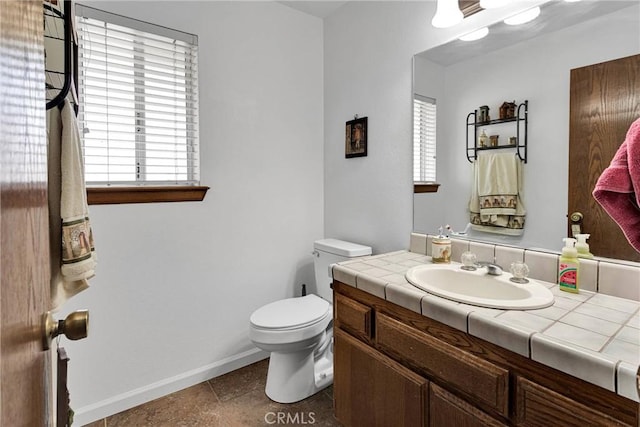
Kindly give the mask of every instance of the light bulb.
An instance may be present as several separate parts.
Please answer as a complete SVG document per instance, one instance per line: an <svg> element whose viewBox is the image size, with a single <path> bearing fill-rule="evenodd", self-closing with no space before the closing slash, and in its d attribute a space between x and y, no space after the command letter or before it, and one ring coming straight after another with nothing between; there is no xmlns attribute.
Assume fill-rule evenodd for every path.
<svg viewBox="0 0 640 427"><path fill-rule="evenodd" d="M540 13L540 7L534 7L523 12L519 13L504 20L504 23L508 25L520 25L531 21L538 17Z"/></svg>
<svg viewBox="0 0 640 427"><path fill-rule="evenodd" d="M457 0L437 0L437 5L436 12L431 22L434 27L439 28L446 28L457 24L462 21L463 15L459 8Z"/></svg>
<svg viewBox="0 0 640 427"><path fill-rule="evenodd" d="M459 37L459 40L464 41L473 41L478 40L485 37L487 34L488 36L489 31L488 27L484 27L477 30Z"/></svg>

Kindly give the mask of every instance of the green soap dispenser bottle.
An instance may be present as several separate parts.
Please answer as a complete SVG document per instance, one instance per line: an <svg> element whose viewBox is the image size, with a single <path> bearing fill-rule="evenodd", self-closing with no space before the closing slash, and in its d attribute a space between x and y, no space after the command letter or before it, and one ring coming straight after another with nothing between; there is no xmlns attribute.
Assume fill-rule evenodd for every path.
<svg viewBox="0 0 640 427"><path fill-rule="evenodd" d="M589 245L586 241L590 236L590 234L576 234L575 237L578 240L575 246L578 252L578 258L586 258L590 259L594 257L591 252L590 254Z"/></svg>
<svg viewBox="0 0 640 427"><path fill-rule="evenodd" d="M562 250L562 254L559 260L558 282L560 290L573 293L579 293L579 265L578 252L575 247L576 239L567 237L563 239L565 245Z"/></svg>

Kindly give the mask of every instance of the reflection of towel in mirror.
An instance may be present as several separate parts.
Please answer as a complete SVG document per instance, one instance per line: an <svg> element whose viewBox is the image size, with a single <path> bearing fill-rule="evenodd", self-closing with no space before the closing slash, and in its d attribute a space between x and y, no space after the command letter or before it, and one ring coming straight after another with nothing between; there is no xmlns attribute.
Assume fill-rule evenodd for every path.
<svg viewBox="0 0 640 427"><path fill-rule="evenodd" d="M610 164L600 175L593 192L594 197L607 213L619 226L627 239L636 251L640 252L640 117L629 128L625 140L616 153Z"/></svg>
<svg viewBox="0 0 640 427"><path fill-rule="evenodd" d="M474 177L469 205L471 226L475 230L508 235L521 235L523 232L526 212L522 200L522 172L521 161L512 153L500 153L498 154L480 154L474 164Z"/></svg>
<svg viewBox="0 0 640 427"><path fill-rule="evenodd" d="M49 139L48 146L50 243L51 261L51 295L53 308L57 308L70 298L88 287L88 279L94 276L96 261L92 232L89 222L82 154L76 118L73 109L68 100L65 101L61 111L56 108L49 110Z"/></svg>

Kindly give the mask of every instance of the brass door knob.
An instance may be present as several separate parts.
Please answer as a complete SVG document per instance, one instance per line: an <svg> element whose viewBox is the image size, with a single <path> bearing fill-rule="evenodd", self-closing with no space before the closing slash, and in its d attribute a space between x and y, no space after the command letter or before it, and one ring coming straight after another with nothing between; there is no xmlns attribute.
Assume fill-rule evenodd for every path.
<svg viewBox="0 0 640 427"><path fill-rule="evenodd" d="M79 310L69 314L65 319L56 321L53 317L52 313L48 312L43 315L43 345L45 350L49 350L52 341L55 337L62 334L71 340L79 340L88 337L89 315L88 310Z"/></svg>
<svg viewBox="0 0 640 427"><path fill-rule="evenodd" d="M583 219L583 214L580 212L573 212L570 216L570 220L573 222L581 222Z"/></svg>
<svg viewBox="0 0 640 427"><path fill-rule="evenodd" d="M581 234L582 232L582 224L583 218L584 218L582 213L577 211L572 213L571 213L569 217L571 224L571 231L573 238L577 234Z"/></svg>

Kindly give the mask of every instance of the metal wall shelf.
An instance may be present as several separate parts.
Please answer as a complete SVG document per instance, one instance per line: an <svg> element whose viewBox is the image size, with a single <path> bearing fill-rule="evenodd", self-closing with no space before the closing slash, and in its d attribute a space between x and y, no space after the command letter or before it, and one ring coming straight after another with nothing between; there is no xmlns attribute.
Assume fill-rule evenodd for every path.
<svg viewBox="0 0 640 427"><path fill-rule="evenodd" d="M527 147L528 141L527 136L528 114L528 100L518 105L515 117L503 119L498 119L481 122L477 122L478 110L469 113L466 120L466 154L468 161L472 163L477 157L478 151L502 149L515 149L517 156L525 163L527 163ZM516 127L516 144L502 144L495 146L488 146L482 147L478 146L478 128L488 126L505 124L506 123L515 123Z"/></svg>

